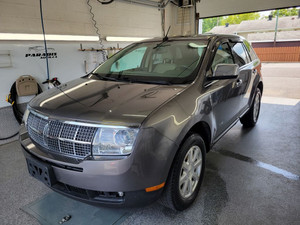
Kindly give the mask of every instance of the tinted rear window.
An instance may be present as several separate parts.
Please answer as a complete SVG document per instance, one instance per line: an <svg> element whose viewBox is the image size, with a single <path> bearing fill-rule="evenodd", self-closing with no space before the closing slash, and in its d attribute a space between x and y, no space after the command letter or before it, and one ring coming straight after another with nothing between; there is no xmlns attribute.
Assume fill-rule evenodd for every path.
<svg viewBox="0 0 300 225"><path fill-rule="evenodd" d="M244 44L250 56L252 61L258 58L254 50L248 41L244 40Z"/></svg>

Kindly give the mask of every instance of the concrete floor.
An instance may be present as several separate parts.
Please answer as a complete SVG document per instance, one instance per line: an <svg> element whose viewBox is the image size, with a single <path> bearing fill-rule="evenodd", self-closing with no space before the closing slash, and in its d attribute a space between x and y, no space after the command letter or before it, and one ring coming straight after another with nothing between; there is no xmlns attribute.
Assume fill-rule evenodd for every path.
<svg viewBox="0 0 300 225"><path fill-rule="evenodd" d="M18 133L19 129L19 125L13 113L13 110L11 106L8 107L0 108L0 145L1 145L12 142L13 141L18 140L18 135L12 136L17 133ZM12 138L7 139L5 138L10 137Z"/></svg>
<svg viewBox="0 0 300 225"><path fill-rule="evenodd" d="M268 98L264 94L259 121L256 127L252 129L243 129L240 123L231 129L213 148L207 155L207 164L205 176L200 193L194 205L184 212L176 213L163 207L156 203L146 207L132 210L132 215L125 220L124 224L228 224L277 224L296 225L300 224L300 125L299 121L300 115L300 103L295 93L293 99L287 99L287 95L275 96L270 93ZM0 224L38 224L35 219L20 210L21 207L41 197L50 190L42 184L29 176L26 167L24 158L17 142L0 146L0 197L1 201L0 208ZM266 87L271 84L267 82Z"/></svg>

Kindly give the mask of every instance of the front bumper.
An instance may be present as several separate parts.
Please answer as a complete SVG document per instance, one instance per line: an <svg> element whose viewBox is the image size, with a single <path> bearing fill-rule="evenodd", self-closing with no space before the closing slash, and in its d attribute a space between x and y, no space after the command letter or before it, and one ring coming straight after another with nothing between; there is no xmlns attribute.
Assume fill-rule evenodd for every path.
<svg viewBox="0 0 300 225"><path fill-rule="evenodd" d="M158 185L164 182L167 178L168 172L172 162L172 151L176 150L174 143L158 134L154 129L146 129L138 142L142 149L136 149L130 156L115 160L110 159L90 160L85 160L78 162L66 161L40 150L31 140L28 136L26 129L22 127L20 133L20 140L25 157L39 167L47 168L48 176L53 173L53 178L50 183L44 182L43 177L36 177L54 190L68 196L88 203L115 206L139 206L148 204L158 199L163 189L151 192L145 192L146 188ZM155 144L149 136L155 138Z"/></svg>
<svg viewBox="0 0 300 225"><path fill-rule="evenodd" d="M134 207L146 205L151 203L158 199L161 195L162 189L157 191L151 192L141 191L115 192L108 192L96 190L82 189L84 188L77 187L63 183L57 180L53 171L57 165L47 162L41 160L27 152L23 146L23 152L25 156L27 162L29 173L36 178L48 186L53 190L74 199L91 204L95 205L99 205L127 207Z"/></svg>

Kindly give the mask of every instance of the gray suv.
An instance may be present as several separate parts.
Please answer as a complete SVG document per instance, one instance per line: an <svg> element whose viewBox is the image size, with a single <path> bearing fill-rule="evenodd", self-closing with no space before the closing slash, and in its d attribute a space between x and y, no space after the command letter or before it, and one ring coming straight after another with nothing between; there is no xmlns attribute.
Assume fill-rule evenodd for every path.
<svg viewBox="0 0 300 225"><path fill-rule="evenodd" d="M138 206L150 203L160 198L160 202L171 209L183 210L190 206L197 196L203 178L205 166L205 155L216 142L239 120L246 127L253 127L258 120L263 85L260 70L261 64L250 44L241 37L233 35L201 35L193 37L178 37L149 40L133 44L114 55L88 75L44 92L33 99L29 104L23 119L24 123L20 131L20 140L27 162L29 173L56 191L79 200L95 204L119 206Z"/></svg>

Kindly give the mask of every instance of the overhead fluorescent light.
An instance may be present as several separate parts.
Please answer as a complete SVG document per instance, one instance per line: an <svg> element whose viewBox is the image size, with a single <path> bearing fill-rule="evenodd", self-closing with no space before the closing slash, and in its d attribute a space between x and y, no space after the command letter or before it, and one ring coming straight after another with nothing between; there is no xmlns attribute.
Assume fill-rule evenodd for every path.
<svg viewBox="0 0 300 225"><path fill-rule="evenodd" d="M73 35L46 35L46 39L49 40L54 40L71 41L99 41L99 37L97 36L89 36Z"/></svg>
<svg viewBox="0 0 300 225"><path fill-rule="evenodd" d="M99 41L99 37L97 36L93 36L73 35L59 35L47 34L46 36L46 40L51 41ZM44 39L42 34L32 34L12 33L0 33L0 40L22 40L39 41Z"/></svg>
<svg viewBox="0 0 300 225"><path fill-rule="evenodd" d="M106 41L111 41L126 42L134 42L141 41L147 39L149 39L149 37L119 37L107 36L106 39Z"/></svg>

